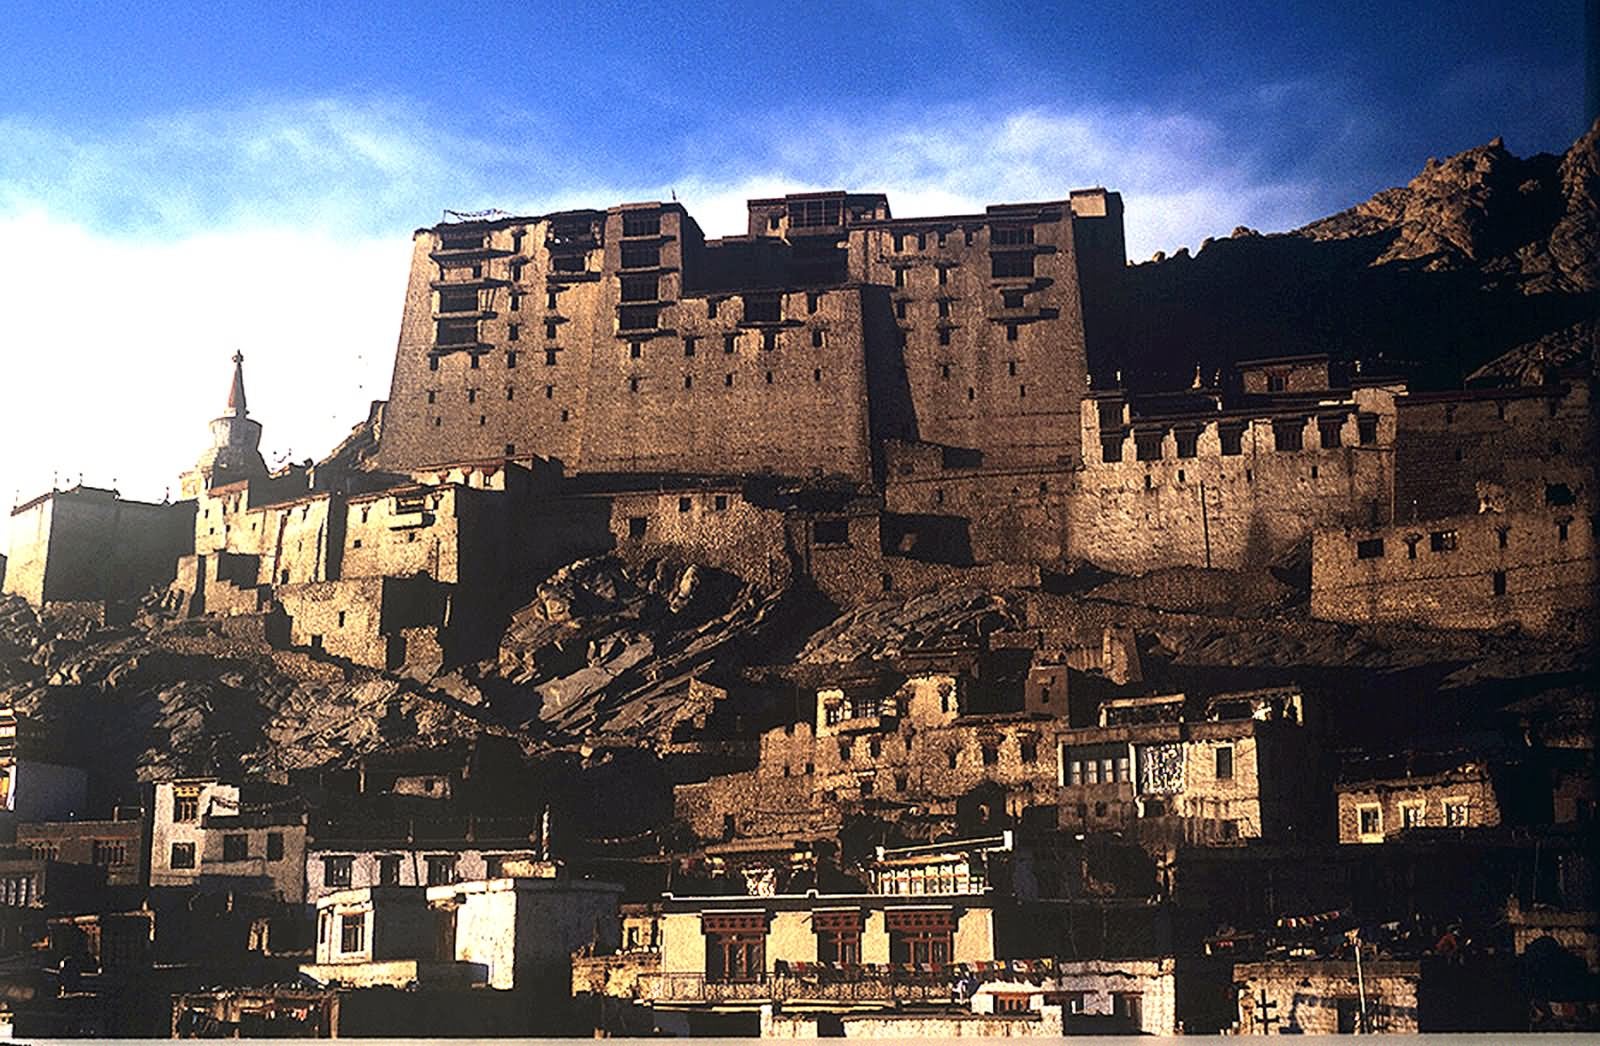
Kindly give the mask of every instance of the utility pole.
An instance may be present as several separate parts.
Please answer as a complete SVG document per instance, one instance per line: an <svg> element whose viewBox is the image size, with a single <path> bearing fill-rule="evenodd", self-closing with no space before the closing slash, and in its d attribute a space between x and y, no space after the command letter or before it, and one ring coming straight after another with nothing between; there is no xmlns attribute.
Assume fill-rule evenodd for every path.
<svg viewBox="0 0 1600 1046"><path fill-rule="evenodd" d="M1361 961L1361 943L1359 935L1359 928L1350 931L1350 937L1355 947L1355 959L1358 985L1359 1017L1356 1033L1365 1033L1368 1029L1367 1002L1364 986L1364 979Z"/></svg>

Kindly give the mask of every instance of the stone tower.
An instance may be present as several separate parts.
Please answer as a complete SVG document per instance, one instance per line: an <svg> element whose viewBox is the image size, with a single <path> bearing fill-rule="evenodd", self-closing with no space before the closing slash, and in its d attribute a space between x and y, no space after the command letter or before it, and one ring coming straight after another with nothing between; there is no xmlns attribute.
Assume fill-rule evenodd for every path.
<svg viewBox="0 0 1600 1046"><path fill-rule="evenodd" d="M181 496L186 499L196 497L205 490L233 482L267 476L267 468L258 448L262 430L261 423L248 418L242 366L243 354L236 351L233 357L234 372L227 400L225 413L210 422L212 445L203 452L193 469L183 474L180 481Z"/></svg>

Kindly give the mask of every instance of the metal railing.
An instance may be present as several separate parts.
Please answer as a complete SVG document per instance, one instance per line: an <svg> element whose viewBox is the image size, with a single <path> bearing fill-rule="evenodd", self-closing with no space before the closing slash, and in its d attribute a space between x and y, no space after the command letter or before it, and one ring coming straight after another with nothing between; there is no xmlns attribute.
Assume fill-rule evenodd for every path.
<svg viewBox="0 0 1600 1046"><path fill-rule="evenodd" d="M949 1001L959 974L953 969L934 972L886 968L849 968L828 970L820 969L803 974L791 972L765 973L748 978L723 980L696 973L642 973L639 978L640 996L658 1001L689 1002L770 1001L910 1002Z"/></svg>

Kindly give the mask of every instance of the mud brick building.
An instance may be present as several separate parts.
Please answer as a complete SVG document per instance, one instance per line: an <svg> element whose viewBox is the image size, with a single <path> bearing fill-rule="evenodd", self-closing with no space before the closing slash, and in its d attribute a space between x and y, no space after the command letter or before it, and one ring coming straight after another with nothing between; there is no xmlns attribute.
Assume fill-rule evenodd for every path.
<svg viewBox="0 0 1600 1046"><path fill-rule="evenodd" d="M80 486L35 497L11 510L10 549L4 577L4 594L21 596L38 608L56 604L101 604L109 602L134 600L152 588L167 585L175 575L178 558L190 550L195 506L190 500L173 504L155 504L122 499L116 491Z"/></svg>
<svg viewBox="0 0 1600 1046"><path fill-rule="evenodd" d="M971 680L948 674L915 675L900 681L874 673L818 690L814 721L793 723L762 733L758 768L677 787L674 792L675 813L701 839L835 831L845 811L871 808L884 817L912 807L955 823L957 815L995 822L1052 807L1056 775L1052 738L1059 723L1055 713L1028 708L1013 712L970 713L964 689Z"/></svg>
<svg viewBox="0 0 1600 1046"><path fill-rule="evenodd" d="M1199 843L1309 836L1320 824L1317 745L1306 724L1303 697L1295 688L1216 695L1189 716L1185 695L1111 700L1101 705L1099 725L1065 730L1058 735L1060 776L1060 827L1072 831L1121 830L1152 842Z"/></svg>
<svg viewBox="0 0 1600 1046"><path fill-rule="evenodd" d="M1390 520L1395 467L1396 397L1405 387L1395 380L1338 375L1327 357L1304 357L1284 362L1252 361L1239 365L1243 398L1204 388L1185 394L1133 396L1119 390L1097 391L1082 401L1083 470L1074 479L1067 526L1073 553L1108 569L1129 572L1181 565L1236 569L1265 564L1306 538L1314 527L1352 523L1375 525Z"/></svg>
<svg viewBox="0 0 1600 1046"><path fill-rule="evenodd" d="M397 471L447 461L535 455L560 461L568 473L611 472L837 475L865 484L881 464L877 441L895 437L968 448L1004 464L1063 465L1076 457L1076 402L1086 384L1081 279L1109 281L1123 265L1120 198L1096 189L1046 203L991 207L986 213L897 221L882 194L819 193L749 201L749 234L708 241L681 205L654 203L546 215L448 223L418 231L378 464Z"/></svg>
<svg viewBox="0 0 1600 1046"><path fill-rule="evenodd" d="M1387 525L1320 528L1314 538L1312 608L1316 617L1352 622L1409 622L1450 628L1487 629L1515 622L1533 631L1551 631L1592 612L1597 573L1594 485L1595 448L1590 379L1569 374L1564 381L1538 386L1408 395L1396 400L1395 516Z"/></svg>

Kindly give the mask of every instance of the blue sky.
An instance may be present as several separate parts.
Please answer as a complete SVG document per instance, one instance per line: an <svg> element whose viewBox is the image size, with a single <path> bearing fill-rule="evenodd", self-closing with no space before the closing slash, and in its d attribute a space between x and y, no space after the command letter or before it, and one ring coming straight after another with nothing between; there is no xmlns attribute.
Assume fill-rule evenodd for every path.
<svg viewBox="0 0 1600 1046"><path fill-rule="evenodd" d="M157 497L198 451L206 419L220 408L232 350L246 351L253 413L265 423L268 457L320 455L386 391L411 229L438 221L442 208L540 210L678 195L712 235L739 230L746 196L830 187L887 190L897 214L933 213L1105 184L1125 193L1130 255L1138 259L1244 226L1287 230L1409 179L1430 155L1442 156L1501 135L1515 152L1560 151L1582 131L1582 3L977 5L931 1L918 4L543 4L9 4L0 54L0 232L10 247L0 272L22 313L9 322L6 379L38 391L0 418L0 493L27 498L55 478L117 484L130 496Z"/></svg>

